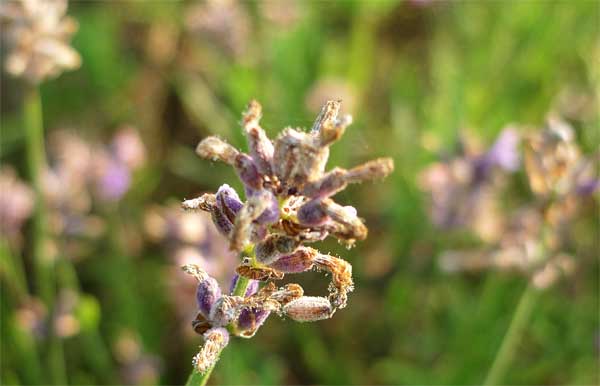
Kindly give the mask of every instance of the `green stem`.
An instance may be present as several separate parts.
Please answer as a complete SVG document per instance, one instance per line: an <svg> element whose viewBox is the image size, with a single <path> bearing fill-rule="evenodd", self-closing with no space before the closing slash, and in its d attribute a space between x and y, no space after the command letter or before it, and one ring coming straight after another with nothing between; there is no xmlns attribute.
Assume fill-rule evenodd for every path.
<svg viewBox="0 0 600 386"><path fill-rule="evenodd" d="M485 386L500 384L518 348L519 342L533 309L539 291L530 282L521 296L521 297L504 338L484 382Z"/></svg>
<svg viewBox="0 0 600 386"><path fill-rule="evenodd" d="M208 369L205 373L201 373L194 369L190 375L186 383L186 386L202 386L206 385L209 379L214 368L214 364L212 367ZM249 279L245 277L239 276L233 291L232 294L234 296L244 296L246 292L249 283Z"/></svg>
<svg viewBox="0 0 600 386"><path fill-rule="evenodd" d="M17 321L11 321L9 327L11 332L9 336L10 342L14 345L11 353L13 353L19 362L19 371L22 371L22 375L24 384L37 385L41 385L46 383L40 364L41 363L36 345L35 338L30 331L25 331L21 325L19 325Z"/></svg>
<svg viewBox="0 0 600 386"><path fill-rule="evenodd" d="M34 267L36 285L36 289L51 315L54 307L55 287L55 265L53 259L45 252L45 245L47 234L45 209L42 185L42 176L46 163L42 106L38 87L31 87L26 94L24 102L24 123L26 135L26 144L27 164L31 182L35 196L35 210L32 222L32 259ZM53 335L50 339L47 359L51 380L56 384L65 384L67 379L62 343L59 337Z"/></svg>
<svg viewBox="0 0 600 386"><path fill-rule="evenodd" d="M44 243L46 235L45 212L41 180L45 164L44 134L41 99L37 87L32 87L26 94L24 106L24 122L26 134L26 146L27 164L31 182L35 195L35 210L33 218L32 239L32 253L36 284L36 289L48 309L52 309L54 297L54 281L53 262L44 252Z"/></svg>
<svg viewBox="0 0 600 386"><path fill-rule="evenodd" d="M17 304L22 304L29 296L24 271L20 257L15 255L7 243L0 239L0 277L6 284L13 298Z"/></svg>
<svg viewBox="0 0 600 386"><path fill-rule="evenodd" d="M245 277L241 276L239 276L235 286L232 293L233 296L240 296L244 297L249 283L249 279Z"/></svg>
<svg viewBox="0 0 600 386"><path fill-rule="evenodd" d="M109 384L114 383L111 364L110 353L96 325L90 327L82 328L79 337L82 343L85 358L91 367L95 370L94 372L104 384ZM72 263L68 257L64 257L57 263L58 278L64 288L68 288L78 293L83 296L76 270ZM63 244L61 244L61 250L65 249Z"/></svg>
<svg viewBox="0 0 600 386"><path fill-rule="evenodd" d="M51 333L50 340L49 349L47 357L50 379L54 385L67 385L68 381L64 351L64 344L62 339L53 332Z"/></svg>
<svg viewBox="0 0 600 386"><path fill-rule="evenodd" d="M186 384L186 386L204 386L206 385L214 367L215 366L213 366L204 373L202 374L195 369L193 371L190 375Z"/></svg>

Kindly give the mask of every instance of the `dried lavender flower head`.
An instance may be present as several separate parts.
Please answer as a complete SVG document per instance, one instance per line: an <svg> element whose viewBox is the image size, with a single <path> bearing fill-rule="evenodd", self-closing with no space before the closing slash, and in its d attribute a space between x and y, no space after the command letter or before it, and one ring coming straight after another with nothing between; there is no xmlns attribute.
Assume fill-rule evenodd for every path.
<svg viewBox="0 0 600 386"><path fill-rule="evenodd" d="M76 21L72 18L65 16L67 8L67 0L21 0L3 2L0 6L0 19L3 29L3 36L9 48L9 53L5 61L5 68L8 73L17 77L23 77L31 83L36 84L46 79L58 76L62 71L77 69L81 63L81 59L79 55L69 44L71 38L78 28Z"/></svg>
<svg viewBox="0 0 600 386"><path fill-rule="evenodd" d="M337 204L331 200L331 196L346 188L348 184L383 178L393 170L393 161L388 158L374 160L348 170L337 167L326 173L325 168L329 154L329 146L340 138L346 128L351 122L351 116L339 116L340 101L330 101L325 104L310 131L286 128L273 143L258 124L262 113L259 103L252 101L244 114L242 124L249 143L249 154L241 152L220 138L209 137L200 142L196 150L201 157L221 161L233 166L244 185L247 200L241 209L212 204L210 194L198 201L191 200L184 202L183 207L189 209L197 208L210 211L218 226L230 240L232 249L240 251L250 242L255 243L266 236L260 233L265 224L285 233L293 233L300 238L321 239L330 234L349 245L366 237L366 229L354 211L339 211Z"/></svg>
<svg viewBox="0 0 600 386"><path fill-rule="evenodd" d="M566 122L555 116L549 116L545 129L529 135L525 153L525 165L531 189L536 195L543 196L554 194L565 196L579 191L587 193L593 192L598 182L598 178L592 170L594 163L592 159L583 156L575 140L575 134L573 128Z"/></svg>
<svg viewBox="0 0 600 386"><path fill-rule="evenodd" d="M499 238L477 249L445 251L440 257L440 266L447 271L477 271L485 269L508 270L515 271L527 276L533 285L540 289L548 288L562 277L572 274L575 270L577 260L568 250L573 222L588 197L600 186L597 170L597 156L590 157L582 154L576 142L574 130L568 123L555 116L550 116L546 124L542 129L529 133L526 139L524 149L525 168L533 195L530 203L506 215L506 221L498 232Z"/></svg>
<svg viewBox="0 0 600 386"><path fill-rule="evenodd" d="M223 294L202 268L188 266L183 269L198 279L198 314L193 323L194 330L206 339L194 361L194 365L201 373L213 365L229 338L228 332L246 338L253 336L269 315L274 313L301 322L315 321L332 317L337 310L346 307L349 293L353 291L352 266L341 258L321 253L317 250L306 245L331 236L349 246L366 237L367 229L354 207L340 205L331 198L350 184L384 178L393 171L393 161L389 158L376 159L350 169L336 168L325 171L331 145L341 138L346 128L352 121L351 116L339 114L341 101L329 101L325 103L310 131L291 128L284 129L273 143L259 123L263 110L258 102L251 101L242 117L242 127L249 146L248 153L242 152L218 137L208 137L201 141L196 148L197 154L206 159L223 162L233 167L244 186L245 201L230 185L223 184L215 194L209 193L182 203L183 209L190 211L199 210L209 212L216 227L227 239L231 250L239 252L243 262L236 268L236 274L248 280L255 286L258 281L267 282L259 289L233 292L229 295ZM297 274L315 269L330 274L328 296L305 296L301 286L293 283L278 288L272 281L280 280L287 274Z"/></svg>

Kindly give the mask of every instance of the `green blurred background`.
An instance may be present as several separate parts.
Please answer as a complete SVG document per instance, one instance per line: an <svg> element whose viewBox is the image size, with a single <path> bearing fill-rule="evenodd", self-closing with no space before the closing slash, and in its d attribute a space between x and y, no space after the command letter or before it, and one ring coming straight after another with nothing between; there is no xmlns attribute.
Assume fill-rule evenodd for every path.
<svg viewBox="0 0 600 386"><path fill-rule="evenodd" d="M476 384L482 382L495 356L527 279L498 271L472 275L442 273L435 259L439 252L464 242L465 235L436 231L427 218L427 201L417 185L418 174L444 150L453 150L460 129L470 128L488 145L509 122L540 126L549 110L558 110L565 99L587 97L594 106L591 114L566 117L575 125L580 145L587 153L599 146L597 93L600 77L599 2L593 1L454 2L378 1L240 2L216 24L224 31L191 31L185 23L199 3L172 1L72 2L68 11L81 25L72 43L82 57L82 67L42 85L45 132L73 127L85 137L105 142L121 124L137 126L148 149L148 160L124 200L100 211L112 230L91 244L72 264L73 271L59 273L59 286L76 274L81 299L75 313L82 331L53 345L34 341L13 317L17 306L2 277L2 384L38 383L31 366L39 366L41 375L64 363L65 380L73 384L126 383L114 346L125 330L131 332L148 360L138 383L184 384L201 337L187 336L174 316L174 303L165 283L165 273L173 264L160 244L147 241L142 228L147 207L188 198L227 183L240 188L232 169L197 158L193 149L202 137L215 133L239 147L246 146L238 123L245 105L254 97L263 105L262 125L272 138L285 126L310 127L317 111L314 107L325 98L342 97L354 120L342 140L333 146L329 165L349 167L378 156L393 156L397 170L384 181L350 187L337 198L356 207L370 229L369 238L349 251L328 240L320 249L338 254L353 263L356 287L347 307L329 320L304 325L272 316L252 340L234 339L223 354L212 376L211 384ZM540 295L504 381L508 384L598 384L600 333L598 285L598 213L581 233L588 249L574 275ZM1 161L14 166L26 177L21 111L23 84L2 75ZM318 272L303 279L308 289L323 290ZM31 275L31 252L26 241L22 255L28 279ZM526 187L514 193L527 195ZM42 383L52 382L45 374Z"/></svg>

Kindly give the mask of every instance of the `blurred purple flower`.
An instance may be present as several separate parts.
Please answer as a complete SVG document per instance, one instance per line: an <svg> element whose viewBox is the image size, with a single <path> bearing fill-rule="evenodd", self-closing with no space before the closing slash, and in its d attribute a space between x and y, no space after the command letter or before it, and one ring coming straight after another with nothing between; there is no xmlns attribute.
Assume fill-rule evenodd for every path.
<svg viewBox="0 0 600 386"><path fill-rule="evenodd" d="M12 167L8 166L4 166L0 171L0 230L2 235L14 240L19 238L22 225L31 214L34 206L34 194L30 187L21 181Z"/></svg>
<svg viewBox="0 0 600 386"><path fill-rule="evenodd" d="M519 167L521 162L518 148L520 141L519 133L513 128L505 128L501 133L490 149L484 157L492 164L498 166L507 171L516 171Z"/></svg>
<svg viewBox="0 0 600 386"><path fill-rule="evenodd" d="M576 188L576 193L581 196L587 196L591 195L597 190L600 188L600 179L592 179L579 183Z"/></svg>
<svg viewBox="0 0 600 386"><path fill-rule="evenodd" d="M108 201L116 201L121 199L129 190L133 171L141 167L145 161L145 148L136 130L130 127L124 127L117 132L114 137L110 146L105 150L96 151L96 155L94 165L97 192L100 199Z"/></svg>
<svg viewBox="0 0 600 386"><path fill-rule="evenodd" d="M494 217L494 208L493 197L498 188L498 172L512 172L518 169L520 162L518 147L521 138L514 128L507 128L502 131L494 143L487 152L480 152L474 151L468 147L468 140L464 144L462 153L448 161L435 163L423 171L420 176L420 184L423 190L428 192L431 200L429 210L432 221L436 226L446 229L457 227L469 227L476 231L480 236L486 238L490 237L495 227L489 220Z"/></svg>
<svg viewBox="0 0 600 386"><path fill-rule="evenodd" d="M129 126L125 126L116 133L111 144L111 149L116 159L131 169L136 169L142 166L146 160L146 150L138 132L135 128Z"/></svg>
<svg viewBox="0 0 600 386"><path fill-rule="evenodd" d="M185 24L188 29L199 37L201 41L209 41L218 46L231 56L238 57L244 54L248 47L248 43L250 36L250 19L245 7L244 2L235 0L208 0L208 1L192 5L187 9L186 14Z"/></svg>
<svg viewBox="0 0 600 386"><path fill-rule="evenodd" d="M98 185L98 194L103 200L110 201L116 201L122 198L124 194L128 191L131 181L131 174L129 168L124 164L116 160L108 160L99 178Z"/></svg>

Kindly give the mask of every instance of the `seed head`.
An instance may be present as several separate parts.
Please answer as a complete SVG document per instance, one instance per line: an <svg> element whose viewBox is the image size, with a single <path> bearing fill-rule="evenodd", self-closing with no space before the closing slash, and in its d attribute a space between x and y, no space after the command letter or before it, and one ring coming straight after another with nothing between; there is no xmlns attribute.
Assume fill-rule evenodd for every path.
<svg viewBox="0 0 600 386"><path fill-rule="evenodd" d="M300 298L293 300L284 306L283 309L284 314L294 320L300 322L309 322L321 320L329 318L331 316L332 308L330 301L325 297L301 296Z"/></svg>

